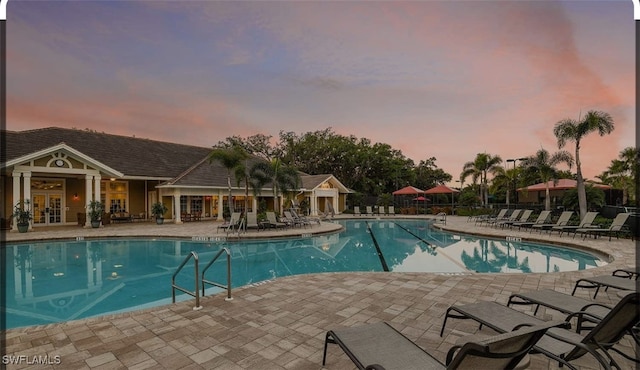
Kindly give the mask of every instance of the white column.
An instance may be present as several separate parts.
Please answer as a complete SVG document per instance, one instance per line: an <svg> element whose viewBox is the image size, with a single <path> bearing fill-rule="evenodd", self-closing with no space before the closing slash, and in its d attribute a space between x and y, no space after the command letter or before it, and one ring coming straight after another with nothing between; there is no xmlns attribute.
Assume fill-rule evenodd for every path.
<svg viewBox="0 0 640 370"><path fill-rule="evenodd" d="M101 199L101 177L100 175L96 175L95 177L94 175L94 200L96 201L100 201Z"/></svg>
<svg viewBox="0 0 640 370"><path fill-rule="evenodd" d="M257 197L255 196L253 196L252 199L252 210L257 213L258 205Z"/></svg>
<svg viewBox="0 0 640 370"><path fill-rule="evenodd" d="M316 195L314 194L316 193L312 193L310 200L310 212L312 216L317 216L318 214L318 200Z"/></svg>
<svg viewBox="0 0 640 370"><path fill-rule="evenodd" d="M219 190L218 195L218 208L217 206L218 211L217 220L219 221L223 221L224 219L223 214L224 216L224 212L223 207L224 206L223 199L223 195L222 190Z"/></svg>
<svg viewBox="0 0 640 370"><path fill-rule="evenodd" d="M174 223L178 224L182 223L181 219L180 208L180 194L178 193L173 195L174 209Z"/></svg>
<svg viewBox="0 0 640 370"><path fill-rule="evenodd" d="M85 175L85 225L86 229L91 227L90 219L88 213L89 207L89 203L93 200L92 198L93 194L92 189L93 188L92 184L93 176L91 175Z"/></svg>
<svg viewBox="0 0 640 370"><path fill-rule="evenodd" d="M33 213L33 207L32 209L33 204L31 202L31 172L24 172L23 175L23 188L24 200L29 202L29 206L25 206L25 208L29 208ZM29 222L29 230L33 229L33 220L32 220L30 221Z"/></svg>
<svg viewBox="0 0 640 370"><path fill-rule="evenodd" d="M21 178L20 180L21 174L21 172L14 171L12 174L13 180L13 194L12 205L11 209L13 212L13 208L20 200L20 195L21 193L20 188ZM12 226L12 231L18 232L17 225L15 219L13 219Z"/></svg>

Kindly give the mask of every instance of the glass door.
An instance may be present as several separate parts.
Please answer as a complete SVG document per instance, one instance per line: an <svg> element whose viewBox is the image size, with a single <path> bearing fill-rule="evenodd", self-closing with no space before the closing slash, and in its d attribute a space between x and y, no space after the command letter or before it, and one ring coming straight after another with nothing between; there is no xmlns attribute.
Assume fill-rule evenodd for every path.
<svg viewBox="0 0 640 370"><path fill-rule="evenodd" d="M62 223L62 193L34 193L32 196L33 223L41 225L59 224Z"/></svg>

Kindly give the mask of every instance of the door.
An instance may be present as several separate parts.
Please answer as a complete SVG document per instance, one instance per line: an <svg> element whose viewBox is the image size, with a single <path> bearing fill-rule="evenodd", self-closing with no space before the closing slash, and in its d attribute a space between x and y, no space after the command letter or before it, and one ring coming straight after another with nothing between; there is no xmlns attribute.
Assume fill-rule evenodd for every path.
<svg viewBox="0 0 640 370"><path fill-rule="evenodd" d="M62 193L35 193L32 195L33 215L33 223L37 225L50 225L62 223Z"/></svg>

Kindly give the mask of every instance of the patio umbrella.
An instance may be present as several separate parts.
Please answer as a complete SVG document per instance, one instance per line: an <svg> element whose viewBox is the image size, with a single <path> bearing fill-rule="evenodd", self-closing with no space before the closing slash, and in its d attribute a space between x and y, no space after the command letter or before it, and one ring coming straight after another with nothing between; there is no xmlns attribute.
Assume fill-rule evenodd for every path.
<svg viewBox="0 0 640 370"><path fill-rule="evenodd" d="M423 196L419 196L413 199L417 202L421 201L425 203L423 203L425 213L426 215L426 209L427 209L426 205L429 200L425 197ZM417 205L416 206L417 208Z"/></svg>

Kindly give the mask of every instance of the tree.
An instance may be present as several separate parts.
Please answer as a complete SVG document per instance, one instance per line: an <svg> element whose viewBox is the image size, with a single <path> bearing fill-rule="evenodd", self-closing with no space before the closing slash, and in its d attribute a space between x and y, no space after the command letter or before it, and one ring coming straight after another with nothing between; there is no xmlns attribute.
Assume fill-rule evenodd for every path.
<svg viewBox="0 0 640 370"><path fill-rule="evenodd" d="M272 185L274 200L274 210L278 215L280 212L278 198L278 193L297 189L300 183L300 176L298 171L293 167L285 165L280 159L275 159L268 162L258 162L253 165L250 170L250 174L251 178L255 179L256 186L260 188L269 183L273 184Z"/></svg>
<svg viewBox="0 0 640 370"><path fill-rule="evenodd" d="M510 202L510 198L512 185L515 185L518 178L519 169L505 169L502 167L498 167L496 171L495 175L492 181L492 188L495 187L497 192L498 188L499 189L504 191L506 195L505 199L507 207L509 206Z"/></svg>
<svg viewBox="0 0 640 370"><path fill-rule="evenodd" d="M569 118L559 121L554 128L554 134L557 138L558 148L562 149L568 141L575 141L575 159L577 175L577 188L581 220L587 212L587 205L584 181L581 170L581 163L579 154L581 141L589 133L597 131L600 136L611 133L614 128L613 118L607 112L595 111L593 110L588 112L583 119L574 120Z"/></svg>
<svg viewBox="0 0 640 370"><path fill-rule="evenodd" d="M605 194L603 190L597 188L590 184L585 185L585 190L587 202L587 206L589 210L593 210L598 209L605 205ZM562 200L562 203L565 208L569 210L574 210L579 207L579 205L577 189L571 189L564 193Z"/></svg>
<svg viewBox="0 0 640 370"><path fill-rule="evenodd" d="M488 205L488 173L496 174L501 168L500 164L502 160L500 156L495 156L485 153L478 153L474 161L465 163L463 167L463 171L461 175L461 179L465 179L469 176L472 176L474 183L479 179L480 181L480 191L483 205Z"/></svg>
<svg viewBox="0 0 640 370"><path fill-rule="evenodd" d="M227 169L228 195L228 206L230 214L234 212L234 208L232 198L232 194L231 173L238 172L243 163L249 156L245 150L238 146L234 146L232 147L217 147L212 150L209 155L209 162L218 161Z"/></svg>
<svg viewBox="0 0 640 370"><path fill-rule="evenodd" d="M622 203L625 204L636 201L635 197L636 191L636 180L639 174L638 171L638 158L640 158L640 149L632 147L627 147L620 152L618 159L614 159L608 168L600 175L596 176L604 183L623 190L623 196Z"/></svg>
<svg viewBox="0 0 640 370"><path fill-rule="evenodd" d="M550 194L549 181L558 179L560 171L555 166L560 163L566 163L570 168L573 164L573 158L569 152L564 150L556 152L552 156L546 149L540 149L532 156L526 158L521 162L523 167L529 173L530 177L534 177L539 181L545 183L545 210L550 210Z"/></svg>

